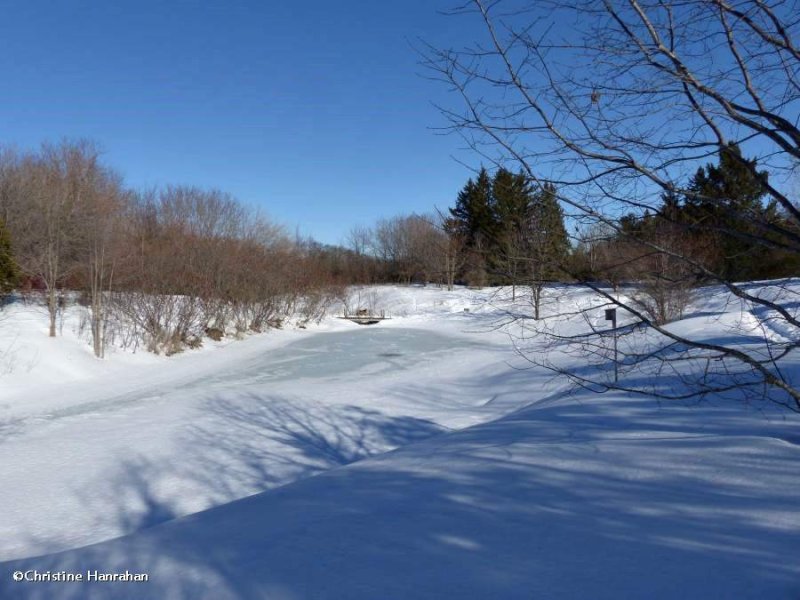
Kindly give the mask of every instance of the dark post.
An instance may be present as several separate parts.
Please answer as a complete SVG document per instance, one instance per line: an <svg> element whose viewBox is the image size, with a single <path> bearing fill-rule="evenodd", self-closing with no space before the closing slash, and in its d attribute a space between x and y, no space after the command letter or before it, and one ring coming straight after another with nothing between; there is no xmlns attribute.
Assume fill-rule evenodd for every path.
<svg viewBox="0 0 800 600"><path fill-rule="evenodd" d="M617 324L616 317L616 308L609 308L605 310L605 318L607 321L611 321L612 325L614 346L614 382L618 383L618 362L617 339L617 333L616 328Z"/></svg>

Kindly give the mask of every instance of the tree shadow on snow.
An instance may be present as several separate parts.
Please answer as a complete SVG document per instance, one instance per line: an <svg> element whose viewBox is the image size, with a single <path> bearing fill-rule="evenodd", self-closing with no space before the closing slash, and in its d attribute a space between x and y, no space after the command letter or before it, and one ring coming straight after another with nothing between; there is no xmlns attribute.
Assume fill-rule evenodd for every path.
<svg viewBox="0 0 800 600"><path fill-rule="evenodd" d="M451 449L452 472L440 461L436 472L414 466L428 453L422 447L399 465L380 460L312 478L106 544L58 555L3 566L8 571L18 567L71 571L92 568L149 572L149 584L32 585L22 588L3 577L0 590L35 598L463 598L774 597L797 595L798 567L788 559L800 541L797 528L776 529L753 515L783 510L794 500L783 490L765 499L729 482L700 490L667 465L643 478L632 478L627 464L608 474L590 446L570 449L571 454L584 453L580 468L567 464L536 462L535 453L497 453L496 443L505 433L495 430L459 441Z"/></svg>
<svg viewBox="0 0 800 600"><path fill-rule="evenodd" d="M153 460L140 455L127 459L112 473L104 475L99 485L73 491L95 516L99 529L128 534L183 516L261 492L441 433L443 429L430 421L404 416L390 416L355 406L325 405L301 399L238 393L230 396L214 396L204 401L202 411L204 417L199 424L189 424L179 436L169 459ZM32 540L30 546L47 548L47 539Z"/></svg>
<svg viewBox="0 0 800 600"><path fill-rule="evenodd" d="M60 554L5 563L0 570L0 597L43 598L291 598L615 598L800 597L800 568L792 558L800 544L797 485L799 448L778 441L788 429L785 422L766 421L760 433L739 405L713 407L714 416L688 407L666 410L653 400L580 394L560 402L561 390L549 400L527 406L494 422L428 439L443 430L426 420L388 415L357 407L314 403L292 398L245 394L212 397L203 404L207 418L187 427L169 464L132 460L109 481L107 493L96 499L98 509L114 514L120 529L138 534ZM7 574L17 569L148 572L149 584L15 584ZM484 374L460 382L464 395L518 393L525 371L486 378ZM397 397L437 394L447 398L459 389L434 390L418 385L392 391ZM351 464L396 446L408 446L397 453ZM771 434L744 445L738 437ZM218 507L179 519L173 517L214 506Z"/></svg>

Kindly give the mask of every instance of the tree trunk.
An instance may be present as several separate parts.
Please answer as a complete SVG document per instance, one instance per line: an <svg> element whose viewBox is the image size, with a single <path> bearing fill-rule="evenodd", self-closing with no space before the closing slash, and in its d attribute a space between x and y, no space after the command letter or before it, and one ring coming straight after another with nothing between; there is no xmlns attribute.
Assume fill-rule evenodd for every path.
<svg viewBox="0 0 800 600"><path fill-rule="evenodd" d="M56 325L58 309L58 300L55 289L51 288L48 292L48 302L49 324L49 337L56 337Z"/></svg>

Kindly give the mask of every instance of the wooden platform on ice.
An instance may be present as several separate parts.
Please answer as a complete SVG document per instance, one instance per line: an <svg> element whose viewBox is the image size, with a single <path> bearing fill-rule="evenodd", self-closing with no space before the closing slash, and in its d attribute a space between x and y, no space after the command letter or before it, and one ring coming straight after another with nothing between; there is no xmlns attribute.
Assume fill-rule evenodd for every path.
<svg viewBox="0 0 800 600"><path fill-rule="evenodd" d="M380 315L373 315L364 310L360 310L354 315L346 314L337 318L349 320L361 325L372 325L384 320L388 320L392 317L387 317L382 310Z"/></svg>

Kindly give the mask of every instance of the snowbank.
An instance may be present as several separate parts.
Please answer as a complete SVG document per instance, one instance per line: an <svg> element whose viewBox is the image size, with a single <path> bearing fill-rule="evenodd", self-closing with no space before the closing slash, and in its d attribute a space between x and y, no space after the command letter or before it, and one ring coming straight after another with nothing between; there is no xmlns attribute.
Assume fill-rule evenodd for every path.
<svg viewBox="0 0 800 600"><path fill-rule="evenodd" d="M75 341L70 383L45 383L4 395L0 456L4 486L0 496L1 596L32 598L529 598L533 597L596 598L796 598L800 593L800 565L792 558L800 544L800 444L796 417L767 403L753 406L716 399L668 403L616 393L595 395L574 390L550 371L533 367L514 352L508 337L511 318L527 310L524 300L511 304L506 290L383 287L361 291L361 297L394 318L370 328L331 318L313 329L276 331L218 348L169 357L114 356L100 365ZM676 326L719 336L737 330L742 308L707 289ZM148 573L148 582L13 582L13 571ZM568 286L550 291L549 306L595 305L596 298Z"/></svg>

